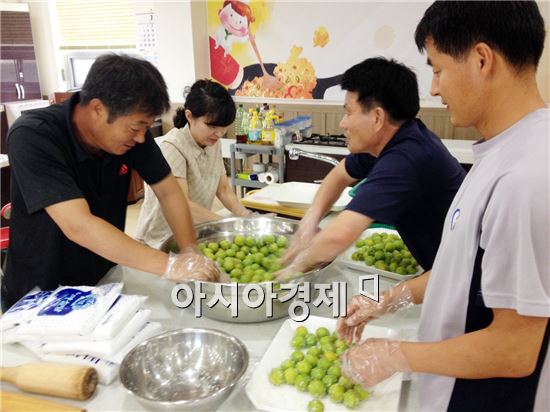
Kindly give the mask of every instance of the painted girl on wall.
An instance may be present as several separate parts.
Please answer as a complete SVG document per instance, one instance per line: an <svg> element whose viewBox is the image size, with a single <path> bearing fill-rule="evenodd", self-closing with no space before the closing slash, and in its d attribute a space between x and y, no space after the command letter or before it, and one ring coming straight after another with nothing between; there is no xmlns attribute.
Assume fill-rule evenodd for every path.
<svg viewBox="0 0 550 412"><path fill-rule="evenodd" d="M241 1L225 1L223 7L218 14L221 24L215 35L216 49L221 46L224 50L224 56L230 53L234 42L245 43L248 41L249 33L249 25L255 20L251 13L249 5Z"/></svg>
<svg viewBox="0 0 550 412"><path fill-rule="evenodd" d="M240 43L245 43L250 42L259 62L263 74L262 81L262 85L265 89L277 86L277 79L271 75L267 73L256 44L255 39L250 29L250 24L255 20L249 4L251 0L226 0L223 4L222 8L218 13L221 25L216 32L215 38L210 37L210 56L212 77L229 88L234 89L240 85L243 79L243 69L239 64L231 55L232 46L235 42Z"/></svg>

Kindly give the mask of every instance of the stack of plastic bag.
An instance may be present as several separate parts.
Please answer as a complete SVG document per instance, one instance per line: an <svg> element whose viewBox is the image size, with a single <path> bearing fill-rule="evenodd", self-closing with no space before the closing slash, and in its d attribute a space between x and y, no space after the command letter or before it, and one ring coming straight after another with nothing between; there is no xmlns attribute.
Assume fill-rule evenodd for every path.
<svg viewBox="0 0 550 412"><path fill-rule="evenodd" d="M120 364L125 355L134 347L146 339L161 332L161 325L157 322L149 322L151 311L143 308L146 296L120 294L123 283L112 283L96 287L84 286L62 286L53 291L31 291L6 312L0 319L0 328L3 344L18 343L27 348L43 361L77 364L89 366L96 368L100 384L109 384L116 378Z"/></svg>

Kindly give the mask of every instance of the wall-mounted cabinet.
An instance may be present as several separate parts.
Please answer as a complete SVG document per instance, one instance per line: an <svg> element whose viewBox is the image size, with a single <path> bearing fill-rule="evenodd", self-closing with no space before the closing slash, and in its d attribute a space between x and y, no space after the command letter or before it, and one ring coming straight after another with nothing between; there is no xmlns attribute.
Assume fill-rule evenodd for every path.
<svg viewBox="0 0 550 412"><path fill-rule="evenodd" d="M41 95L38 75L38 71L33 46L20 46L12 47L1 45L0 52L1 101L6 102L20 100L40 99Z"/></svg>
<svg viewBox="0 0 550 412"><path fill-rule="evenodd" d="M41 95L37 65L32 35L29 11L19 7L14 10L6 9L24 5L17 3L13 5L3 3L0 15L0 102L7 102L21 100L41 99Z"/></svg>

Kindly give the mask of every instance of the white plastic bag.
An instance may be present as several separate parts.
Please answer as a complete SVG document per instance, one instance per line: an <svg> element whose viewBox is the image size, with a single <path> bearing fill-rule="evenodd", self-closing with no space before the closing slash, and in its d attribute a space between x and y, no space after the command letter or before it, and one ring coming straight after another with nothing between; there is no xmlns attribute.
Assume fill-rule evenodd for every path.
<svg viewBox="0 0 550 412"><path fill-rule="evenodd" d="M38 288L34 288L24 296L8 310L4 313L0 319L0 333L21 324L25 323L30 319L35 316L46 302L47 298L51 295L52 291L42 291Z"/></svg>
<svg viewBox="0 0 550 412"><path fill-rule="evenodd" d="M102 358L106 358L114 354L128 343L132 337L136 335L144 326L148 320L151 314L151 310L140 309L134 316L113 339L105 340L72 341L69 339L64 342L47 342L42 346L42 350L47 353L70 354L86 354Z"/></svg>
<svg viewBox="0 0 550 412"><path fill-rule="evenodd" d="M96 287L84 286L75 287L71 286L60 287L51 294L35 316L28 322L21 325L17 333L33 335L85 335L91 333L118 297L122 288L122 283L112 283Z"/></svg>

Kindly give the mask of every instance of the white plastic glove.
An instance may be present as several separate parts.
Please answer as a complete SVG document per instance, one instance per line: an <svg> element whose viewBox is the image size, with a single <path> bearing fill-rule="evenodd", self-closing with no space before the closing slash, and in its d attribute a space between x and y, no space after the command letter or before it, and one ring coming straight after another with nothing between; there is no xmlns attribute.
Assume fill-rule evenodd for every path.
<svg viewBox="0 0 550 412"><path fill-rule="evenodd" d="M238 207L239 206L238 210L236 210L232 211L233 215L241 217L250 217L254 216L255 212L251 210L246 208L239 203Z"/></svg>
<svg viewBox="0 0 550 412"><path fill-rule="evenodd" d="M349 343L356 341L360 341L363 330L367 323L388 313L392 313L402 308L406 308L414 305L414 299L411 291L406 282L400 282L380 295L379 302L362 295L357 295L353 297L347 307L346 315L341 317L338 321L336 330L341 339L345 340Z"/></svg>
<svg viewBox="0 0 550 412"><path fill-rule="evenodd" d="M255 213L254 216L262 217L267 218L273 218L277 217L277 214L272 212L267 213L263 213L253 212Z"/></svg>
<svg viewBox="0 0 550 412"><path fill-rule="evenodd" d="M312 240L319 230L318 226L320 221L307 212L300 222L298 229L291 239L288 249L281 258L280 261L283 265L287 265L295 260L299 254L303 251L310 245Z"/></svg>
<svg viewBox="0 0 550 412"><path fill-rule="evenodd" d="M293 279L302 275L303 275L303 268L301 264L293 262L289 265L285 267L274 273L274 277L276 281L284 283L284 282L288 282Z"/></svg>
<svg viewBox="0 0 550 412"><path fill-rule="evenodd" d="M269 217L269 218L278 216L275 214L277 213L262 213L248 209L244 208L244 211L238 216L243 217Z"/></svg>
<svg viewBox="0 0 550 412"><path fill-rule="evenodd" d="M306 248L305 250L301 251L289 265L274 273L275 279L280 282L289 281L295 278L300 276L304 273L312 270L318 267L324 263L323 261L319 261L312 256L311 248Z"/></svg>
<svg viewBox="0 0 550 412"><path fill-rule="evenodd" d="M215 262L209 259L193 248L188 248L178 254L170 252L166 269L162 278L175 282L180 282L192 280L208 281L213 282L218 282L220 277L220 272Z"/></svg>
<svg viewBox="0 0 550 412"><path fill-rule="evenodd" d="M411 370L407 360L401 350L399 341L383 339L368 339L363 343L349 349L341 355L341 372L354 382L360 384L366 388L371 387L399 372L410 372Z"/></svg>

